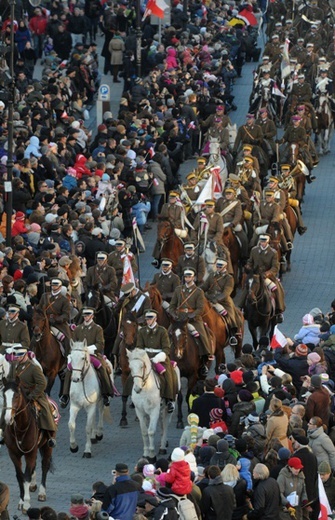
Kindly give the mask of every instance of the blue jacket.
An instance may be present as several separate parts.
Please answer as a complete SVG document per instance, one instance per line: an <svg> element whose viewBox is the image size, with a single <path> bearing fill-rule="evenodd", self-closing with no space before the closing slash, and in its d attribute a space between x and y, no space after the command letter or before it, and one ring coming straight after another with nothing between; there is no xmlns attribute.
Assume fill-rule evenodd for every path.
<svg viewBox="0 0 335 520"><path fill-rule="evenodd" d="M139 494L141 490L141 486L136 482L131 479L129 475L121 475L115 478L115 484L108 487L105 493L102 506L102 510L107 512L114 518L122 520L132 520L136 510Z"/></svg>

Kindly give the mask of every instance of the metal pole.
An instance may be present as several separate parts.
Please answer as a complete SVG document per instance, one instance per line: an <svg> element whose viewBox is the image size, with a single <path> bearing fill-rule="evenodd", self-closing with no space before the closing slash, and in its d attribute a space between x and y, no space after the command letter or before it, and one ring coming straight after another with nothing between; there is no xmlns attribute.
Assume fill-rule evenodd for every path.
<svg viewBox="0 0 335 520"><path fill-rule="evenodd" d="M11 232L12 234L11 224L13 205L12 179L13 175L13 121L14 103L15 91L14 68L14 29L15 7L15 0L10 0L10 18L11 22L10 41L10 64L9 69L11 80L9 87L8 112L8 149L7 172L7 187L5 184L5 190L7 194L6 215L6 245L11 246Z"/></svg>
<svg viewBox="0 0 335 520"><path fill-rule="evenodd" d="M136 65L137 77L141 77L141 48L142 42L141 21L141 2L142 1L138 0L136 2Z"/></svg>

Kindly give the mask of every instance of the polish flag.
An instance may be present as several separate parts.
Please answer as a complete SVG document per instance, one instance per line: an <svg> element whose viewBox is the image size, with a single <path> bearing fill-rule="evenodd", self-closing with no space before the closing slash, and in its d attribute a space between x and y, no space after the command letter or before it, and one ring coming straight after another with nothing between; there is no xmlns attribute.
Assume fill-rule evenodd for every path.
<svg viewBox="0 0 335 520"><path fill-rule="evenodd" d="M271 340L270 345L270 346L272 349L281 348L279 347L283 348L287 343L287 339L282 332L278 329L277 324L274 329L274 333Z"/></svg>
<svg viewBox="0 0 335 520"><path fill-rule="evenodd" d="M220 176L220 172L221 170L220 166L216 166L210 169L210 171L213 177L213 198L216 199L220 198L222 195L222 181Z"/></svg>
<svg viewBox="0 0 335 520"><path fill-rule="evenodd" d="M238 18L245 22L246 25L249 26L256 26L258 23L256 18L253 13L246 9L242 9L236 16L236 18Z"/></svg>
<svg viewBox="0 0 335 520"><path fill-rule="evenodd" d="M273 95L281 97L286 99L286 97L281 91L276 83L273 84L272 93Z"/></svg>
<svg viewBox="0 0 335 520"><path fill-rule="evenodd" d="M135 280L131 264L130 258L131 258L130 254L125 254L121 256L121 257L123 261L123 272L122 285L129 283L134 283L135 285Z"/></svg>
<svg viewBox="0 0 335 520"><path fill-rule="evenodd" d="M325 491L323 483L321 479L320 475L318 475L318 489L319 493L320 511L318 518L320 520L328 520L328 518L332 516L332 511Z"/></svg>
<svg viewBox="0 0 335 520"><path fill-rule="evenodd" d="M142 20L143 22L147 16L153 15L158 17L159 18L163 19L164 17L164 11L169 7L164 0L148 0L145 11Z"/></svg>
<svg viewBox="0 0 335 520"><path fill-rule="evenodd" d="M206 199L212 199L213 197L213 183L212 176L210 176L206 182L198 198L194 203L195 205L200 204L198 205L202 205L204 204Z"/></svg>
<svg viewBox="0 0 335 520"><path fill-rule="evenodd" d="M152 158L155 154L154 148L155 147L151 146L148 151L149 156L152 160Z"/></svg>

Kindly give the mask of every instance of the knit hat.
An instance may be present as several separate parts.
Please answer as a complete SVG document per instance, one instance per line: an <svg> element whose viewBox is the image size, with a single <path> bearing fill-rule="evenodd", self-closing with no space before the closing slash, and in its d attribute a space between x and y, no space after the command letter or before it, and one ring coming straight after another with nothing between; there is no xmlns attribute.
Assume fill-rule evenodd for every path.
<svg viewBox="0 0 335 520"><path fill-rule="evenodd" d="M211 435L210 436L208 440L208 446L212 446L212 447L216 448L217 446L218 441L220 441L221 437L215 433L215 430L217 429L214 429L212 430L213 434Z"/></svg>
<svg viewBox="0 0 335 520"><path fill-rule="evenodd" d="M228 435L225 435L224 440L228 442L229 447L234 447L235 445L236 440L234 436L230 434L226 434Z"/></svg>
<svg viewBox="0 0 335 520"><path fill-rule="evenodd" d="M231 380L237 385L242 385L243 383L243 372L239 370L236 370L232 372L231 371L230 376Z"/></svg>
<svg viewBox="0 0 335 520"><path fill-rule="evenodd" d="M328 462L327 461L323 461L319 464L318 469L318 473L321 474L330 474L331 472L331 468Z"/></svg>
<svg viewBox="0 0 335 520"><path fill-rule="evenodd" d="M291 455L291 454L290 450L284 447L283 447L278 450L278 456L279 460L288 460Z"/></svg>
<svg viewBox="0 0 335 520"><path fill-rule="evenodd" d="M314 317L310 314L306 314L304 315L302 320L304 325L309 325L314 323Z"/></svg>
<svg viewBox="0 0 335 520"><path fill-rule="evenodd" d="M307 358L313 363L317 363L321 361L321 357L315 352L311 352L313 353L308 354Z"/></svg>
<svg viewBox="0 0 335 520"><path fill-rule="evenodd" d="M182 461L184 460L185 455L184 451L180 448L175 448L172 453L171 455L171 459L173 462Z"/></svg>
<svg viewBox="0 0 335 520"><path fill-rule="evenodd" d="M212 429L206 429L203 433L202 437L203 441L208 441L209 437L214 434Z"/></svg>
<svg viewBox="0 0 335 520"><path fill-rule="evenodd" d="M322 384L322 381L320 376L318 375L313 375L311 378L311 386L313 386L315 388L321 388Z"/></svg>
<svg viewBox="0 0 335 520"><path fill-rule="evenodd" d="M17 220L24 220L25 218L25 214L23 212L19 211L17 213L16 211L15 218Z"/></svg>
<svg viewBox="0 0 335 520"><path fill-rule="evenodd" d="M308 348L304 343L300 344L296 347L295 352L296 356L307 356L308 352Z"/></svg>
<svg viewBox="0 0 335 520"><path fill-rule="evenodd" d="M303 469L304 467L301 461L298 457L291 457L288 461L288 466L295 469Z"/></svg>
<svg viewBox="0 0 335 520"><path fill-rule="evenodd" d="M155 466L152 464L146 464L143 468L143 473L144 477L152 477L154 474L155 470Z"/></svg>
<svg viewBox="0 0 335 520"><path fill-rule="evenodd" d="M212 421L218 421L222 419L223 411L221 408L213 408L210 412L209 414Z"/></svg>
<svg viewBox="0 0 335 520"><path fill-rule="evenodd" d="M199 417L198 415L194 413L190 413L187 418L187 420L189 425L194 425L192 424L198 425L199 423Z"/></svg>
<svg viewBox="0 0 335 520"><path fill-rule="evenodd" d="M253 400L253 396L252 393L245 389L243 389L239 391L238 396L240 400L240 401L245 402L249 402Z"/></svg>

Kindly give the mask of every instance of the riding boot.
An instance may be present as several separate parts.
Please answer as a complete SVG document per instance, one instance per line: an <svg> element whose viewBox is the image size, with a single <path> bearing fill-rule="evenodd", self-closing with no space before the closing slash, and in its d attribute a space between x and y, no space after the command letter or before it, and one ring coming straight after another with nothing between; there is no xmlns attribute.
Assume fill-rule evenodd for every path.
<svg viewBox="0 0 335 520"><path fill-rule="evenodd" d="M65 376L63 382L63 390L62 394L59 399L60 405L62 409L66 408L69 402L69 395L71 383L71 371L67 370L66 371Z"/></svg>
<svg viewBox="0 0 335 520"><path fill-rule="evenodd" d="M50 448L55 448L57 444L55 439L56 433L55 431L47 430L43 430L46 435L48 438L47 443Z"/></svg>
<svg viewBox="0 0 335 520"><path fill-rule="evenodd" d="M114 396L114 392L111 383L109 376L105 368L106 367L101 366L97 371L97 374L99 379L103 401L105 406L109 406L109 396L112 397Z"/></svg>

